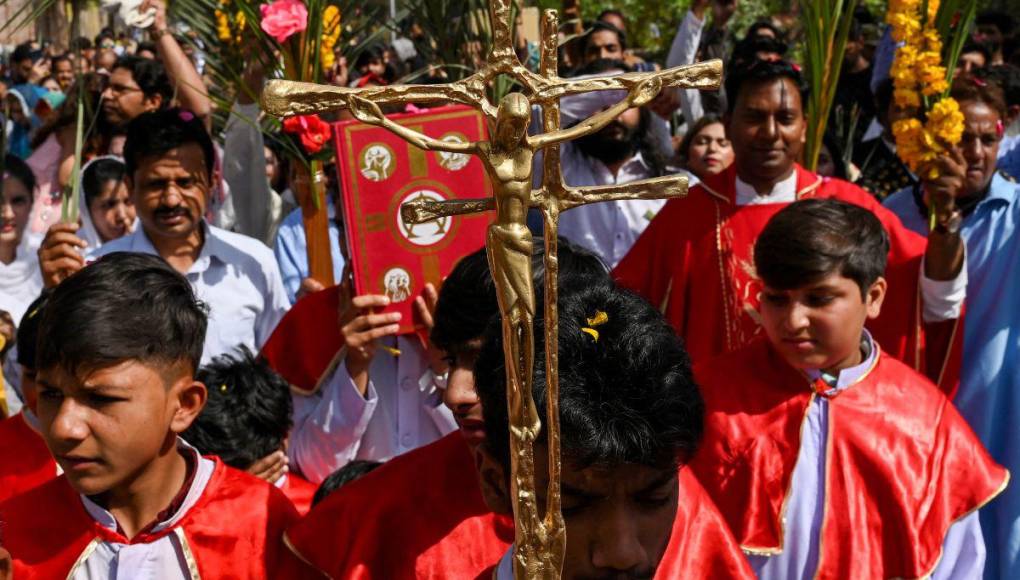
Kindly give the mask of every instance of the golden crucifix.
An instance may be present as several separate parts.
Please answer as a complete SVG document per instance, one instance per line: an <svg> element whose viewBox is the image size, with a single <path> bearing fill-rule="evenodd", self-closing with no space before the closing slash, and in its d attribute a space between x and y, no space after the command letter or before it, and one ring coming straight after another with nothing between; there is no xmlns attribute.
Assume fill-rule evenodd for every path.
<svg viewBox="0 0 1020 580"><path fill-rule="evenodd" d="M558 144L599 131L628 108L645 105L665 87L717 89L722 74L720 60L650 73L634 73L579 80L560 79L557 74L558 21L554 9L543 13L541 74L532 73L520 63L512 47L509 0L489 0L494 44L485 67L466 79L445 85L401 85L356 89L287 81L269 81L262 97L266 111L279 117L347 108L361 121L383 127L422 149L478 155L493 185L493 198L483 200L415 201L400 208L405 223L420 223L454 215L493 210L497 213L488 231L486 247L502 316L510 431L511 481L516 529L514 571L516 578L558 578L561 572L566 538L560 507L560 450L558 401L557 228L559 212L599 201L671 198L686 194L686 176L664 177L611 186L568 188L562 182ZM533 447L542 427L532 395L534 348L533 325L536 309L531 270L532 236L526 225L527 210L534 207L543 213L545 236L547 427L549 483L545 508L540 512L535 492ZM472 143L443 142L389 121L378 108L380 103L421 103L460 103L480 109L489 121L491 140ZM592 90L625 90L623 101L567 129L560 129L558 98ZM485 97L489 83L503 73L521 83L526 92L508 94L495 106ZM542 105L544 134L527 135L532 105ZM544 152L543 185L532 190L533 157L542 148Z"/></svg>

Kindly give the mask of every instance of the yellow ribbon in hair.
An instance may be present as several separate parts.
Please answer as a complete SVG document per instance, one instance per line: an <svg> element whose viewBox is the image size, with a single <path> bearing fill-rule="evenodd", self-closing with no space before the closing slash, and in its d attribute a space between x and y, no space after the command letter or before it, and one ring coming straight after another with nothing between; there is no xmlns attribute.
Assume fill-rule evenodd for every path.
<svg viewBox="0 0 1020 580"><path fill-rule="evenodd" d="M596 343L599 339L599 332L594 328L608 322L609 316L603 311L597 310L594 316L586 319L588 326L580 328L582 332L590 335Z"/></svg>

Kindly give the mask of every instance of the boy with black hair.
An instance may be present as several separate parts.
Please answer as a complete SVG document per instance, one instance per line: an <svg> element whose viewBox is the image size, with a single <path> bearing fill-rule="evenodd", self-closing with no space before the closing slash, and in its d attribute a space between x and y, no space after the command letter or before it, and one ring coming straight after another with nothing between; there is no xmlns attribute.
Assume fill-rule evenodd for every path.
<svg viewBox="0 0 1020 580"><path fill-rule="evenodd" d="M777 213L764 228L754 247L755 265L764 285L760 312L765 335L739 350L709 361L695 369L707 407L706 438L692 465L725 517L760 578L793 580L801 578L976 578L982 575L985 550L976 510L996 496L1008 483L1009 473L994 462L952 404L929 380L884 352L863 325L880 314L887 289L884 273L890 241L882 223L868 210L843 201L815 199L795 202Z"/></svg>
<svg viewBox="0 0 1020 580"><path fill-rule="evenodd" d="M286 555L282 542L283 529L298 516L288 500L269 484L203 456L179 437L200 413L206 399L206 387L194 379L206 330L206 314L186 279L157 257L133 253L114 253L68 278L54 290L41 316L37 357L38 408L43 438L65 475L0 504L5 545L14 559L15 576L20 580L36 578L156 577L160 578L223 577L263 578L272 576Z"/></svg>
<svg viewBox="0 0 1020 580"><path fill-rule="evenodd" d="M588 284L559 294L559 364L562 510L566 529L566 549L562 573L564 578L620 577L661 578L738 578L750 575L746 563L700 484L686 464L694 453L702 436L704 406L682 343L659 313L644 300L607 282ZM511 514L510 450L504 355L498 321L492 321L474 369L486 425L485 440L476 453L485 501L498 513ZM534 446L537 501L540 510L549 484L544 421ZM536 357L533 395L540 418L546 415L546 381L544 357ZM495 567L494 579L513 578L518 567L511 547ZM536 353L544 348L543 318L536 320Z"/></svg>
<svg viewBox="0 0 1020 580"><path fill-rule="evenodd" d="M966 292L965 254L959 233L947 228L926 239L905 228L898 218L860 188L839 179L823 178L797 164L806 140L806 85L798 67L787 61L750 60L746 65L727 70L725 82L728 96L727 135L733 144L734 162L726 171L705 177L685 198L668 201L613 272L617 279L663 309L668 320L683 337L695 363L743 347L763 332L758 312L761 282L754 268L753 242L770 218L787 205L803 198L834 198L859 205L873 212L881 221L891 239L888 274L890 308L868 327L891 353L932 377L949 393L955 388L957 375L946 371L960 347L954 331ZM951 171L941 171L938 178L925 183L925 187L938 202L938 222L947 224L958 212L952 199L960 184ZM945 155L934 163L943 170L959 162Z"/></svg>
<svg viewBox="0 0 1020 580"><path fill-rule="evenodd" d="M311 500L311 507L317 505L337 490L369 473L382 465L382 462L366 460L355 460L338 469L328 476L319 486Z"/></svg>
<svg viewBox="0 0 1020 580"><path fill-rule="evenodd" d="M263 361L256 359L247 347L240 347L235 355L227 354L219 356L198 371L196 379L208 387L208 399L202 411L182 437L205 455L216 455L228 466L251 473L273 484L285 494L302 516L309 511L317 487L298 475L287 471L286 454L287 441L292 425L292 404L289 384ZM271 467L263 473L258 467L267 457Z"/></svg>
<svg viewBox="0 0 1020 580"><path fill-rule="evenodd" d="M29 306L17 329L17 360L21 373L21 392L24 399L24 405L19 413L0 422L0 479L0 502L43 484L59 475L57 466L40 434L41 427L36 413L37 403L36 372L36 349L39 323L42 311L48 299L49 291L44 290L42 295Z"/></svg>

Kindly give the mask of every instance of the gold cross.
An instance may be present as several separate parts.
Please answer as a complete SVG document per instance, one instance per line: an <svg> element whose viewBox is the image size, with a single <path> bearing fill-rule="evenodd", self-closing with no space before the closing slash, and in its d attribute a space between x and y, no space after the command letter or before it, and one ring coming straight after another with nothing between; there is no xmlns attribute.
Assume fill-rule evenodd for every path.
<svg viewBox="0 0 1020 580"><path fill-rule="evenodd" d="M563 183L558 144L598 131L628 108L645 105L664 87L718 89L722 66L718 60L655 72L628 74L576 80L557 77L558 20L555 9L543 12L540 74L532 73L519 62L512 45L509 0L489 0L494 46L484 67L462 81L440 85L396 85L357 89L278 80L268 82L262 97L265 111L279 117L348 108L360 120L385 128L422 149L478 155L493 185L493 197L482 200L415 200L401 207L401 218L408 224L427 222L454 215L493 210L497 213L488 230L486 248L502 315L510 431L511 487L516 531L513 574L518 578L560 578L566 537L560 506L560 447L558 393L557 231L560 212L600 201L671 198L686 195L687 176L662 177L617 185L569 188ZM532 238L525 222L528 208L538 208L543 215L545 238L545 345L547 391L546 438L548 450L549 482L543 518L535 494L534 447L541 425L532 394L535 300L531 269ZM490 123L491 140L472 143L452 143L431 138L385 118L378 104L411 103L459 103L479 109ZM559 98L596 90L623 90L628 94L621 102L567 129L560 129ZM517 80L526 92L506 95L496 107L486 98L488 84L503 73ZM544 133L530 137L527 133L532 103L542 106ZM544 150L542 187L532 190L532 165L535 152Z"/></svg>

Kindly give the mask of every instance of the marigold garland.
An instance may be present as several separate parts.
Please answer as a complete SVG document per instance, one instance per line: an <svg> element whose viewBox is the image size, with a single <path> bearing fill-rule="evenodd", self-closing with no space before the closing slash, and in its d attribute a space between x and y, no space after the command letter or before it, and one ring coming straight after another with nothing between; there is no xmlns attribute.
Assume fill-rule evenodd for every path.
<svg viewBox="0 0 1020 580"><path fill-rule="evenodd" d="M244 12L239 10L232 16L228 13L230 0L220 0L221 9L215 10L217 34L220 41L229 44L239 45L242 40L242 32L244 32L246 25L246 18Z"/></svg>
<svg viewBox="0 0 1020 580"><path fill-rule="evenodd" d="M921 0L890 0L887 19L892 29L892 37L902 45L898 48L890 72L894 85L894 102L898 107L917 111L919 118L909 118L894 122L893 131L899 156L915 173L957 143L962 136L964 119L957 102L944 94L948 89L947 71L942 63L942 42L933 24L939 7L939 0L927 0L927 15L921 15ZM937 169L929 168L928 178L937 178ZM940 96L934 103L930 104L929 98Z"/></svg>
<svg viewBox="0 0 1020 580"><path fill-rule="evenodd" d="M323 70L328 70L333 67L335 60L335 54L334 49L341 35L341 14L339 8L334 5L329 5L324 10L322 16L322 36L320 44L320 55L321 65Z"/></svg>

